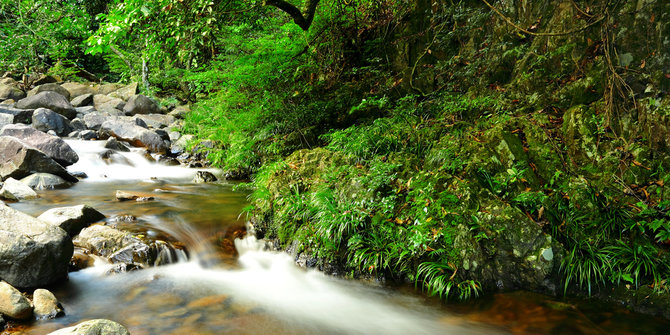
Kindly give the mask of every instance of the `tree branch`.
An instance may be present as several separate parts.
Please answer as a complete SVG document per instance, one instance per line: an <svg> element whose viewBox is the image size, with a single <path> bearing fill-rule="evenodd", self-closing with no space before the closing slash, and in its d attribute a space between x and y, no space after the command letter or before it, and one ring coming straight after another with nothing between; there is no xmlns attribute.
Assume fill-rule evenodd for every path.
<svg viewBox="0 0 670 335"><path fill-rule="evenodd" d="M273 6L281 10L290 15L298 26L305 31L309 30L315 14L317 6L320 0L307 0L307 3L305 7L305 14L299 9L295 6L286 1L282 0L265 0L263 5L269 6Z"/></svg>

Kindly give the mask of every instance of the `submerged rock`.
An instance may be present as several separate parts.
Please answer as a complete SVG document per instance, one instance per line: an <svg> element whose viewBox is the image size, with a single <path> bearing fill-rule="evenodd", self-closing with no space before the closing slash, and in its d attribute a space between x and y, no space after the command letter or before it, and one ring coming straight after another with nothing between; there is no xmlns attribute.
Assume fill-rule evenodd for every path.
<svg viewBox="0 0 670 335"><path fill-rule="evenodd" d="M127 201L134 200L139 202L142 201L147 201L154 200L154 198L151 194L137 193L133 193L125 191L120 190L116 190L116 199L119 201Z"/></svg>
<svg viewBox="0 0 670 335"><path fill-rule="evenodd" d="M87 205L78 205L78 206L54 208L48 210L36 218L48 223L59 227L63 229L71 236L76 236L84 228L94 223L105 219L105 215L104 215L95 209Z"/></svg>
<svg viewBox="0 0 670 335"><path fill-rule="evenodd" d="M48 319L52 319L62 315L64 315L62 307L53 293L45 289L36 289L33 294L34 313L35 317L39 320Z"/></svg>
<svg viewBox="0 0 670 335"><path fill-rule="evenodd" d="M0 231L4 232L0 236L0 278L17 287L37 287L51 284L67 277L68 264L73 253L73 243L65 231L58 227L52 226L33 217L6 206L0 206Z"/></svg>
<svg viewBox="0 0 670 335"><path fill-rule="evenodd" d="M83 322L75 326L64 328L48 334L49 335L130 335L127 329L122 325L113 321L102 319L96 319Z"/></svg>
<svg viewBox="0 0 670 335"><path fill-rule="evenodd" d="M24 296L15 288L6 282L4 281L0 281L0 315L5 315L10 318L21 320L29 319L32 315L33 309L28 299Z"/></svg>

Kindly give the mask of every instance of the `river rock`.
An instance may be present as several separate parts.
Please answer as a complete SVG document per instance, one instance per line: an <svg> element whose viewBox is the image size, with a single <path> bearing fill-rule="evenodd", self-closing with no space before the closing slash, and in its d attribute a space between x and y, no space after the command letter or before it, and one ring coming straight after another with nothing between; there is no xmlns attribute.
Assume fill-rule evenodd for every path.
<svg viewBox="0 0 670 335"><path fill-rule="evenodd" d="M0 198L17 201L29 199L34 199L38 197L37 193L31 188L27 185L19 181L12 178L8 178L8 179L4 181L2 188L0 190Z"/></svg>
<svg viewBox="0 0 670 335"><path fill-rule="evenodd" d="M87 130L87 128L84 122L79 118L74 118L70 123L70 125L74 131L80 131Z"/></svg>
<svg viewBox="0 0 670 335"><path fill-rule="evenodd" d="M110 109L122 110L126 104L122 99L109 97L109 96L101 94L97 94L93 96L93 104L95 108L99 111L104 112Z"/></svg>
<svg viewBox="0 0 670 335"><path fill-rule="evenodd" d="M134 237L131 233L112 228L108 226L98 225L92 225L92 226L82 229L80 233L75 237L73 241L76 246L90 251L92 253L100 256L107 257L127 246L142 242L138 238Z"/></svg>
<svg viewBox="0 0 670 335"><path fill-rule="evenodd" d="M59 137L46 134L29 126L20 124L8 125L0 129L0 136L10 136L18 139L24 143L39 150L63 166L68 166L77 162L79 158L75 151L63 140ZM37 172L53 172L47 171L34 171Z"/></svg>
<svg viewBox="0 0 670 335"><path fill-rule="evenodd" d="M71 100L71 103L73 107L77 107L92 106L94 102L93 95L93 94L88 93L78 96Z"/></svg>
<svg viewBox="0 0 670 335"><path fill-rule="evenodd" d="M113 321L102 319L96 319L83 322L77 325L71 327L65 328L50 333L47 335L130 335L127 329L122 325Z"/></svg>
<svg viewBox="0 0 670 335"><path fill-rule="evenodd" d="M45 108L39 108L34 111L32 118L32 126L36 129L45 132L52 130L59 136L64 136L68 134L73 130L68 119L57 113Z"/></svg>
<svg viewBox="0 0 670 335"><path fill-rule="evenodd" d="M158 104L151 99L143 95L133 95L128 101L123 110L126 115L147 114L160 114L160 109Z"/></svg>
<svg viewBox="0 0 670 335"><path fill-rule="evenodd" d="M76 271L91 267L95 265L95 259L89 255L80 248L75 248L73 256L70 262L70 271Z"/></svg>
<svg viewBox="0 0 670 335"><path fill-rule="evenodd" d="M10 318L14 319L23 320L30 318L32 315L33 310L29 300L19 291L11 285L4 281L0 281L0 315L5 315Z"/></svg>
<svg viewBox="0 0 670 335"><path fill-rule="evenodd" d="M79 118L81 118L85 115L92 113L97 112L97 111L94 106L85 106L81 107L75 107L75 109Z"/></svg>
<svg viewBox="0 0 670 335"><path fill-rule="evenodd" d="M47 108L70 119L76 118L76 111L66 98L56 92L48 91L41 92L33 96L19 100L16 104L16 108L27 109Z"/></svg>
<svg viewBox="0 0 670 335"><path fill-rule="evenodd" d="M19 123L30 124L32 120L32 115L34 110L30 109L21 109L15 108L8 106L4 106L0 105L0 114L5 114L12 115L13 119L11 123Z"/></svg>
<svg viewBox="0 0 670 335"><path fill-rule="evenodd" d="M36 173L24 178L20 181L25 184L31 188L35 190L42 190L64 188L70 187L72 183L67 181L60 177L52 174L46 173Z"/></svg>
<svg viewBox="0 0 670 335"><path fill-rule="evenodd" d="M0 113L0 128L4 127L6 125L15 123L14 122L14 117L13 115Z"/></svg>
<svg viewBox="0 0 670 335"><path fill-rule="evenodd" d="M210 172L206 171L198 171L195 176L193 180L194 183L205 183L214 182L218 180L216 176Z"/></svg>
<svg viewBox="0 0 670 335"><path fill-rule="evenodd" d="M67 277L68 264L73 253L73 245L71 239L63 229L53 226L7 206L0 206L0 253L0 278L17 287L35 287L49 285Z"/></svg>
<svg viewBox="0 0 670 335"><path fill-rule="evenodd" d="M91 224L99 221L105 219L105 215L104 215L95 209L87 205L78 205L78 206L54 208L48 210L36 218L40 220L59 227L63 229L71 236L76 236L82 229L91 225Z"/></svg>
<svg viewBox="0 0 670 335"><path fill-rule="evenodd" d="M136 118L140 119L148 126L155 129L160 129L165 128L175 122L176 119L173 116L161 114L140 114L135 116Z"/></svg>
<svg viewBox="0 0 670 335"><path fill-rule="evenodd" d="M55 92L63 96L69 101L70 99L70 92L56 83L47 83L37 86L28 92L27 96L29 97L37 94L41 92L43 92L50 91Z"/></svg>
<svg viewBox="0 0 670 335"><path fill-rule="evenodd" d="M26 97L26 93L20 89L17 85L10 84L8 85L4 84L0 84L0 100L4 100L11 99L17 101Z"/></svg>
<svg viewBox="0 0 670 335"><path fill-rule="evenodd" d="M134 200L139 202L140 201L146 201L153 200L154 198L151 194L139 193L133 193L125 191L119 190L117 190L115 195L117 200L120 201L127 201Z"/></svg>
<svg viewBox="0 0 670 335"><path fill-rule="evenodd" d="M65 89L69 92L71 100L85 94L94 94L98 91L94 89L92 85L83 84L79 83L72 82L62 83L61 87Z"/></svg>
<svg viewBox="0 0 670 335"><path fill-rule="evenodd" d="M153 152L160 153L165 153L167 150L167 145L159 135L152 131L139 126L134 123L120 120L107 120L100 127L100 132L124 141L128 142L134 146L141 147L145 147Z"/></svg>
<svg viewBox="0 0 670 335"><path fill-rule="evenodd" d="M36 289L33 294L33 303L34 307L33 312L35 316L38 320L51 319L55 318L58 316L63 315L63 310L54 294L46 289Z"/></svg>
<svg viewBox="0 0 670 335"><path fill-rule="evenodd" d="M175 109L168 113L168 115L170 115L178 119L183 119L190 111L190 107L187 105L183 105L181 106L177 106Z"/></svg>
<svg viewBox="0 0 670 335"><path fill-rule="evenodd" d="M18 179L26 177L34 173L44 172L53 174L61 177L68 181L77 182L78 180L72 176L59 164L41 151L20 141L19 139L8 136L0 136L0 179L4 180L10 177Z"/></svg>
<svg viewBox="0 0 670 335"><path fill-rule="evenodd" d="M129 152L130 150L129 148L112 136L111 138L109 138L105 144L104 148L123 152Z"/></svg>
<svg viewBox="0 0 670 335"><path fill-rule="evenodd" d="M85 140L92 140L97 139L98 135L99 134L95 131L91 130L86 130L79 132L77 135L77 137L82 139Z"/></svg>
<svg viewBox="0 0 670 335"><path fill-rule="evenodd" d="M83 120L84 123L88 129L99 130L101 125L110 118L110 114L104 114L100 112L95 112L88 114L84 115Z"/></svg>
<svg viewBox="0 0 670 335"><path fill-rule="evenodd" d="M192 135L188 134L189 135L184 135L180 137L177 141L173 143L170 149L171 153L177 155L183 154L189 142L196 138Z"/></svg>
<svg viewBox="0 0 670 335"><path fill-rule="evenodd" d="M127 101L133 96L137 94L138 90L138 82L134 82L121 88L115 91L108 94L108 96L121 99L125 101Z"/></svg>

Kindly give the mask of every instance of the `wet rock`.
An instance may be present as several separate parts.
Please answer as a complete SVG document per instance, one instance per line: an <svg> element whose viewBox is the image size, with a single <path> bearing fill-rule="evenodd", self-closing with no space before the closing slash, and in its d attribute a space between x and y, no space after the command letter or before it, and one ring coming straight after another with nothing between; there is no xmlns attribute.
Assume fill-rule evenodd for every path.
<svg viewBox="0 0 670 335"><path fill-rule="evenodd" d="M87 128L84 122L79 118L75 118L70 122L70 126L71 126L73 130L78 131L82 131L87 129Z"/></svg>
<svg viewBox="0 0 670 335"><path fill-rule="evenodd" d="M76 271L91 267L95 265L95 259L79 248L75 248L74 252L69 265L69 271Z"/></svg>
<svg viewBox="0 0 670 335"><path fill-rule="evenodd" d="M16 108L27 109L47 108L69 119L72 119L76 117L76 111L66 98L59 94L51 91L47 91L45 92L41 92L33 96L19 100L16 104Z"/></svg>
<svg viewBox="0 0 670 335"><path fill-rule="evenodd" d="M71 176L75 177L79 179L83 179L88 178L88 175L84 172L80 171L76 171L71 173Z"/></svg>
<svg viewBox="0 0 670 335"><path fill-rule="evenodd" d="M35 190L42 190L51 189L66 188L70 187L73 183L67 181L60 177L52 174L46 173L36 173L24 178L20 181L25 184L31 188Z"/></svg>
<svg viewBox="0 0 670 335"><path fill-rule="evenodd" d="M0 190L0 198L17 201L29 199L34 199L38 197L37 193L31 188L27 185L19 181L12 178L8 178L8 179L4 181L2 188Z"/></svg>
<svg viewBox="0 0 670 335"><path fill-rule="evenodd" d="M214 182L218 180L216 176L210 172L206 171L198 171L195 176L193 180L194 183L205 183Z"/></svg>
<svg viewBox="0 0 670 335"><path fill-rule="evenodd" d="M29 91L27 95L28 97L33 96L41 92L51 91L59 94L63 96L69 101L70 99L70 92L56 83L45 83L47 84L42 84L36 87Z"/></svg>
<svg viewBox="0 0 670 335"><path fill-rule="evenodd" d="M26 93L21 90L17 85L12 84L8 85L4 84L0 84L0 100L4 100L11 99L16 101L22 99L26 97Z"/></svg>
<svg viewBox="0 0 670 335"><path fill-rule="evenodd" d="M119 154L116 151L112 150L106 150L99 155L102 160L106 162L104 163L111 164L121 164L131 166L133 166L132 162L126 158L126 157Z"/></svg>
<svg viewBox="0 0 670 335"><path fill-rule="evenodd" d="M95 131L91 130L85 130L80 132L79 132L77 137L82 139L85 140L92 140L97 139L98 135L99 134Z"/></svg>
<svg viewBox="0 0 670 335"><path fill-rule="evenodd" d="M159 114L160 110L158 104L151 99L145 96L141 95L133 95L128 101L127 105L122 109L126 115L147 114Z"/></svg>
<svg viewBox="0 0 670 335"><path fill-rule="evenodd" d="M133 193L125 191L117 190L116 193L116 199L119 201L127 201L134 200L139 202L143 201L147 201L154 200L154 198L151 194L137 193Z"/></svg>
<svg viewBox="0 0 670 335"><path fill-rule="evenodd" d="M47 335L131 335L123 325L109 320L101 319L96 319L83 322L75 326L61 329Z"/></svg>
<svg viewBox="0 0 670 335"><path fill-rule="evenodd" d="M129 152L130 150L127 146L120 142L115 138L111 137L113 138L109 138L105 144L104 148L123 152Z"/></svg>
<svg viewBox="0 0 670 335"><path fill-rule="evenodd" d="M60 228L45 223L33 217L6 206L0 206L0 253L0 278L17 287L35 287L47 285L57 282L67 276L68 264L73 253L73 244L66 232Z"/></svg>
<svg viewBox="0 0 670 335"><path fill-rule="evenodd" d="M13 116L13 119L11 123L18 123L31 124L32 120L33 109L22 109L5 106L0 105L0 114L5 114Z"/></svg>
<svg viewBox="0 0 670 335"><path fill-rule="evenodd" d="M73 240L75 246L85 249L96 255L107 257L119 250L127 246L143 242L139 239L135 237L130 233L106 226L100 225L93 225L83 229Z"/></svg>
<svg viewBox="0 0 670 335"><path fill-rule="evenodd" d="M76 97L72 99L71 103L73 107L79 107L92 106L94 101L93 98L93 94L88 93Z"/></svg>
<svg viewBox="0 0 670 335"><path fill-rule="evenodd" d="M165 165L172 166L180 165L179 161L175 158L162 155L164 156L160 156L158 160L158 163Z"/></svg>
<svg viewBox="0 0 670 335"><path fill-rule="evenodd" d="M71 237L77 235L82 229L91 225L91 224L105 219L104 215L95 209L87 205L78 205L78 206L54 208L48 210L36 218L61 228L67 232Z"/></svg>
<svg viewBox="0 0 670 335"><path fill-rule="evenodd" d="M161 137L153 131L146 129L130 122L117 120L107 120L100 127L100 132L124 141L128 142L134 146L141 147L145 147L153 152L160 153L165 153L167 150L167 146Z"/></svg>
<svg viewBox="0 0 670 335"><path fill-rule="evenodd" d="M32 127L38 130L45 132L52 130L59 136L64 136L70 133L73 129L70 124L69 120L61 115L50 110L45 108L39 108L34 111L32 118Z"/></svg>
<svg viewBox="0 0 670 335"><path fill-rule="evenodd" d="M216 295L212 296L208 296L190 302L187 306L187 308L194 309L198 308L215 307L221 306L229 297L226 295Z"/></svg>
<svg viewBox="0 0 670 335"><path fill-rule="evenodd" d="M137 221L137 219L135 216L131 215L118 215L110 218L109 221L111 223L131 223Z"/></svg>
<svg viewBox="0 0 670 335"><path fill-rule="evenodd" d="M52 319L64 315L62 307L53 293L45 289L36 289L33 294L33 302L34 308L33 313L38 320Z"/></svg>
<svg viewBox="0 0 670 335"><path fill-rule="evenodd" d="M16 138L8 136L0 136L0 179L15 178L22 178L34 173L44 172L54 174L60 176L66 180L74 182L78 180L73 177L60 165L41 151L27 145Z"/></svg>
<svg viewBox="0 0 670 335"><path fill-rule="evenodd" d="M119 263L114 266L104 273L107 275L124 273L143 269L144 268L140 265L135 264Z"/></svg>
<svg viewBox="0 0 670 335"><path fill-rule="evenodd" d="M4 281L0 281L0 315L4 315L12 319L23 320L29 319L32 315L33 310L29 300L24 296L15 288L6 282Z"/></svg>
<svg viewBox="0 0 670 335"><path fill-rule="evenodd" d="M14 116L9 114L4 114L0 113L0 128L4 127L6 125L13 124Z"/></svg>
<svg viewBox="0 0 670 335"><path fill-rule="evenodd" d="M116 252L109 256L109 260L114 263L120 263L140 265L148 265L153 263L156 258L157 254L155 249L153 249L148 245L142 242L138 242L124 247Z"/></svg>
<svg viewBox="0 0 670 335"><path fill-rule="evenodd" d="M29 126L20 124L8 125L0 129L0 136L10 136L17 139L21 142L37 149L63 166L68 166L77 162L79 158L75 151L64 141L58 137L46 134ZM68 180L70 180L59 173L55 173L48 171L33 171L36 172L46 172L56 174Z"/></svg>

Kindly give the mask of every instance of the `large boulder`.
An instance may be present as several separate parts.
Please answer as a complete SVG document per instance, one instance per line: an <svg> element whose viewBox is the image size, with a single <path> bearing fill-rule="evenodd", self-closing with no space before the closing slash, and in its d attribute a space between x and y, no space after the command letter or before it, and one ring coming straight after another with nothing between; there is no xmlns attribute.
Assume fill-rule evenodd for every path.
<svg viewBox="0 0 670 335"><path fill-rule="evenodd" d="M78 96L71 100L71 104L76 108L77 107L91 106L93 103L93 94L88 93Z"/></svg>
<svg viewBox="0 0 670 335"><path fill-rule="evenodd" d="M60 84L54 83L47 83L38 86L34 88L28 92L27 96L32 96L37 94L41 92L50 91L55 92L63 96L69 101L70 99L70 95L69 91L59 85Z"/></svg>
<svg viewBox="0 0 670 335"><path fill-rule="evenodd" d="M158 114L146 114L142 115L136 115L135 118L140 119L148 126L155 129L161 129L166 127L172 124L176 121L175 117L170 115Z"/></svg>
<svg viewBox="0 0 670 335"><path fill-rule="evenodd" d="M98 91L91 85L72 82L62 83L61 87L65 89L69 92L71 100L79 96L86 94L94 94Z"/></svg>
<svg viewBox="0 0 670 335"><path fill-rule="evenodd" d="M16 108L28 109L47 108L64 116L69 119L76 117L76 111L74 108L65 97L55 92L49 91L41 92L33 96L19 100L16 104Z"/></svg>
<svg viewBox="0 0 670 335"><path fill-rule="evenodd" d="M56 136L50 135L26 125L18 124L7 125L0 129L0 136L10 136L18 139L22 142L39 150L63 166L68 166L77 162L79 158L75 151L63 140ZM36 172L45 172L55 174L69 180L61 175L48 171L33 171Z"/></svg>
<svg viewBox="0 0 670 335"><path fill-rule="evenodd" d="M130 335L129 331L122 325L113 321L102 319L96 319L83 322L77 325L71 327L65 328L50 333L47 335Z"/></svg>
<svg viewBox="0 0 670 335"><path fill-rule="evenodd" d="M35 190L41 190L52 189L65 188L69 187L73 184L60 177L52 174L46 173L36 173L24 178L20 181L25 184L31 188Z"/></svg>
<svg viewBox="0 0 670 335"><path fill-rule="evenodd" d="M78 180L67 172L65 168L41 151L23 142L16 138L8 136L0 136L0 179L5 180L11 177L17 179L23 178L35 173L43 172L53 174L59 176L68 181L77 182Z"/></svg>
<svg viewBox="0 0 670 335"><path fill-rule="evenodd" d="M38 130L45 132L52 130L60 136L65 136L71 132L72 128L68 119L57 113L45 108L39 108L33 113L32 120L32 127Z"/></svg>
<svg viewBox="0 0 670 335"><path fill-rule="evenodd" d="M65 230L70 236L76 236L83 228L87 227L91 224L99 221L105 219L105 215L87 205L78 205L78 206L54 208L48 210L39 216L38 219L61 228Z"/></svg>
<svg viewBox="0 0 670 335"><path fill-rule="evenodd" d="M13 319L24 320L30 318L32 315L33 309L28 299L19 291L11 285L4 281L0 281L0 315L4 315Z"/></svg>
<svg viewBox="0 0 670 335"><path fill-rule="evenodd" d="M110 96L100 94L96 94L93 98L93 102L94 106L98 111L103 112L113 112L113 110L117 110L122 111L126 103L122 99L109 97Z"/></svg>
<svg viewBox="0 0 670 335"><path fill-rule="evenodd" d="M141 147L145 147L153 152L160 153L165 153L167 150L167 146L163 139L155 132L142 127L133 122L118 120L107 120L100 127L100 131L102 134L114 137L120 140L128 142L134 146Z"/></svg>
<svg viewBox="0 0 670 335"><path fill-rule="evenodd" d="M75 246L89 251L93 254L104 257L113 263L118 263L129 264L141 267L153 265L158 257L158 249L155 243L147 243L134 236L130 233L102 225L93 225L84 229L73 239Z"/></svg>
<svg viewBox="0 0 670 335"><path fill-rule="evenodd" d="M38 197L37 193L31 188L27 185L19 181L12 178L9 178L3 182L2 188L0 188L0 198L17 201L29 199L34 199Z"/></svg>
<svg viewBox="0 0 670 335"><path fill-rule="evenodd" d="M26 97L26 93L21 90L17 85L11 85L0 84L0 101L10 99L14 100L18 100L22 99Z"/></svg>
<svg viewBox="0 0 670 335"><path fill-rule="evenodd" d="M31 123L33 111L35 110L30 109L21 109L15 108L8 106L4 106L0 105L0 114L5 114L13 116L13 120L12 123L22 123L27 124Z"/></svg>
<svg viewBox="0 0 670 335"><path fill-rule="evenodd" d="M145 96L141 95L133 95L128 101L123 110L126 115L147 114L156 114L160 113L160 109L157 103L151 99Z"/></svg>
<svg viewBox="0 0 670 335"><path fill-rule="evenodd" d="M6 206L0 206L0 253L0 279L4 280L16 287L35 287L48 285L63 279L67 276L69 262L73 254L73 245L71 239L63 229L41 221L33 217Z"/></svg>
<svg viewBox="0 0 670 335"><path fill-rule="evenodd" d="M121 99L125 101L127 101L133 96L137 94L138 90L138 82L134 82L121 88L115 91L108 94L108 96Z"/></svg>

